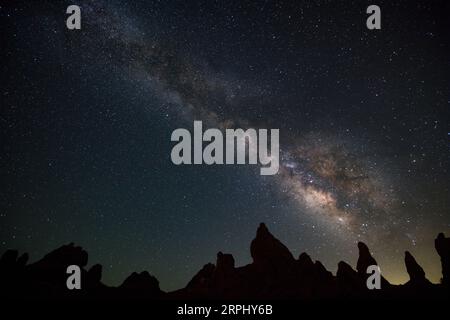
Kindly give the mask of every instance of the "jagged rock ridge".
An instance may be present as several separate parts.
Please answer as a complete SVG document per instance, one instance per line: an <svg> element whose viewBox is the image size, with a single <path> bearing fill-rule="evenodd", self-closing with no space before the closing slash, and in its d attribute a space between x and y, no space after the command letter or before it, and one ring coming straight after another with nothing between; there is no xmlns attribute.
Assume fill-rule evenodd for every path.
<svg viewBox="0 0 450 320"><path fill-rule="evenodd" d="M102 266L97 264L86 270L88 255L86 251L72 243L61 247L51 252L35 263L27 264L28 254L18 255L17 251L7 250L0 259L0 292L3 297L76 298L131 298L164 299L274 299L368 298L378 298L401 299L410 297L443 298L449 293L450 261L450 239L440 233L435 241L435 248L441 258L443 275L442 284L433 284L426 279L425 272L409 252L405 252L405 266L410 278L406 285L392 286L385 278L381 279L381 290L368 290L366 284L367 276L367 267L377 263L366 244L358 242L359 256L355 270L345 262L339 262L336 276L328 271L320 261L313 261L307 253L302 253L296 260L287 247L271 234L265 224L261 223L257 230L255 239L251 243L250 250L253 262L244 266L236 267L233 255L220 252L217 255L216 264L208 263L189 281L185 288L166 293L160 290L158 280L146 271L139 273L133 272L119 287L108 287L101 282ZM66 267L74 263L82 268L82 290L67 290L66 285Z"/></svg>

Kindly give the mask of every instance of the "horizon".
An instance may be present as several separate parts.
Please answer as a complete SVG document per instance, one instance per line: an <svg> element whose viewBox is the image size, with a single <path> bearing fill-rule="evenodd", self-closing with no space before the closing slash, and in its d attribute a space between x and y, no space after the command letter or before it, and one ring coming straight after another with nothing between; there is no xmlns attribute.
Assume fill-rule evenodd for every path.
<svg viewBox="0 0 450 320"><path fill-rule="evenodd" d="M251 262L249 246L259 222L264 220L272 233L296 256L305 251L335 273L340 260L354 266L358 257L357 241L366 242L388 281L404 283L408 279L403 252L410 251L431 281L438 284L442 266L432 244L439 232L450 235L450 208L449 71L449 5L446 1L376 2L379 12L364 1L331 3L327 1L194 1L120 1L14 1L0 6L3 38L1 70L5 80L1 89L0 128L1 134L0 251L11 247L38 259L59 244L74 242L87 249L91 261L104 265L104 282L119 284L134 270L149 270L167 291L184 287L203 265L214 260L218 251L232 254L238 266ZM277 174L261 175L264 165L175 165L171 156L175 143L170 139L174 130L186 127L191 134L194 121L201 121L205 128L279 129L279 161L269 162ZM68 10L69 5L78 6L80 12Z"/></svg>

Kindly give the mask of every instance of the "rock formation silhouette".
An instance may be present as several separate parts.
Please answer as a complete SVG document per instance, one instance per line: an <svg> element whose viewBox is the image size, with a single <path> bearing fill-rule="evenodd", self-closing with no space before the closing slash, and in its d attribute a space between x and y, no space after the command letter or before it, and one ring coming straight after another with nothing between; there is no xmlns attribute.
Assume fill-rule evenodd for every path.
<svg viewBox="0 0 450 320"><path fill-rule="evenodd" d="M127 277L124 281L118 288L123 292L123 295L127 297L148 298L159 298L163 293L159 287L159 282L154 276L150 275L147 271L144 271L140 273L133 272L129 277Z"/></svg>
<svg viewBox="0 0 450 320"><path fill-rule="evenodd" d="M367 272L367 268L372 265L379 265L376 261L372 256L366 244L362 242L358 242L359 256L357 263L357 271L360 276L363 280L365 284L367 279L370 275ZM382 288L386 288L390 286L389 282L383 277L381 277L381 286Z"/></svg>
<svg viewBox="0 0 450 320"><path fill-rule="evenodd" d="M361 295L365 292L366 288L365 282L358 273L358 272L353 269L350 265L343 261L338 262L338 269L336 273L336 278L338 289L343 297L357 297Z"/></svg>
<svg viewBox="0 0 450 320"><path fill-rule="evenodd" d="M407 251L405 253L405 264L407 272L410 278L410 280L405 284L408 286L412 286L424 288L430 287L432 285L430 281L429 280L425 278L425 273L422 267L418 264L413 256Z"/></svg>
<svg viewBox="0 0 450 320"><path fill-rule="evenodd" d="M188 283L184 288L171 292L161 292L158 280L146 271L139 273L133 272L119 287L111 287L102 283L102 265L96 264L87 271L88 254L84 249L73 244L65 245L51 252L35 263L28 264L28 255L23 253L20 257L16 250L7 250L0 259L0 293L3 298L55 298L62 299L130 298L171 300L186 299L331 299L402 299L409 298L444 299L449 294L450 260L450 239L440 233L435 241L435 247L441 258L443 276L441 284L433 284L426 279L425 272L409 252L405 252L405 265L410 279L405 285L392 285L382 277L380 290L369 290L366 285L368 266L378 264L365 243L358 242L359 255L355 271L347 262L339 262L336 276L327 270L320 261L313 261L307 253L303 253L296 259L285 245L271 234L265 224L261 223L257 230L255 239L251 243L250 250L253 261L247 265L236 268L234 257L230 254L219 252L215 264L207 263ZM81 268L82 290L70 290L66 288L67 266L76 264Z"/></svg>
<svg viewBox="0 0 450 320"><path fill-rule="evenodd" d="M442 282L445 286L450 287L450 238L446 238L443 233L439 233L439 234L435 240L435 248L441 259L442 269Z"/></svg>

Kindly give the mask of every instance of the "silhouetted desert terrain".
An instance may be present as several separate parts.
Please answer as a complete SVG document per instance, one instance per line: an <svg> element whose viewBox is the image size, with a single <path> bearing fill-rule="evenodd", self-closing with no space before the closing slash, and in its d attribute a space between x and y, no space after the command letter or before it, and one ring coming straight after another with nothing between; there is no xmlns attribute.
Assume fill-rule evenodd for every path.
<svg viewBox="0 0 450 320"><path fill-rule="evenodd" d="M265 224L261 223L250 248L253 263L237 268L232 255L219 252L215 264L208 263L194 276L184 288L171 292L160 291L158 280L146 271L139 273L133 272L119 287L111 287L102 283L102 265L96 264L87 270L88 254L85 250L73 244L65 245L51 252L35 263L28 264L28 253L20 255L14 250L8 250L2 256L0 262L0 284L1 296L6 298L67 299L133 299L184 300L207 299L272 299L276 300L293 299L313 300L318 299L444 299L448 297L450 285L450 239L440 233L435 240L435 249L441 258L442 268L441 284L432 284L426 277L424 271L409 252L405 252L405 264L410 280L402 285L392 285L382 277L380 290L369 290L366 285L368 265L378 264L365 243L358 243L359 255L356 270L344 261L339 262L336 276L328 271L320 261L313 261L308 254L302 253L297 259L292 255L288 248L270 233ZM77 265L82 267L82 290L68 290L66 286L66 270L68 265Z"/></svg>

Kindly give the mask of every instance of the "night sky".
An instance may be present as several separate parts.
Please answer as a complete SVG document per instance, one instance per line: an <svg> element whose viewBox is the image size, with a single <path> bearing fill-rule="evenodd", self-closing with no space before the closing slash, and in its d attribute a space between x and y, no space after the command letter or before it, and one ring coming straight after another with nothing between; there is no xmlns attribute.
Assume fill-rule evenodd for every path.
<svg viewBox="0 0 450 320"><path fill-rule="evenodd" d="M148 1L75 1L2 1L0 6L1 36L0 183L0 252L12 248L30 253L32 262L65 243L74 242L88 250L90 264L102 263L104 283L118 285L133 271L147 270L159 279L162 290L182 288L205 263L214 262L217 251L232 253L238 266L251 262L249 246L259 223L263 222L297 256L304 250L334 273L340 260L356 265L358 241L366 241L387 280L397 284L409 280L403 262L405 249L413 254L432 282L440 281L441 267L433 242L439 232L450 233L450 95L449 4L444 1ZM174 165L170 159L172 130L182 127L192 130L193 120L202 120L205 127L228 128L278 128L280 132L280 172L273 176L261 176L257 165ZM366 7L372 3L381 6L382 30L366 29ZM72 3L81 6L81 30L66 29L66 7Z"/></svg>

